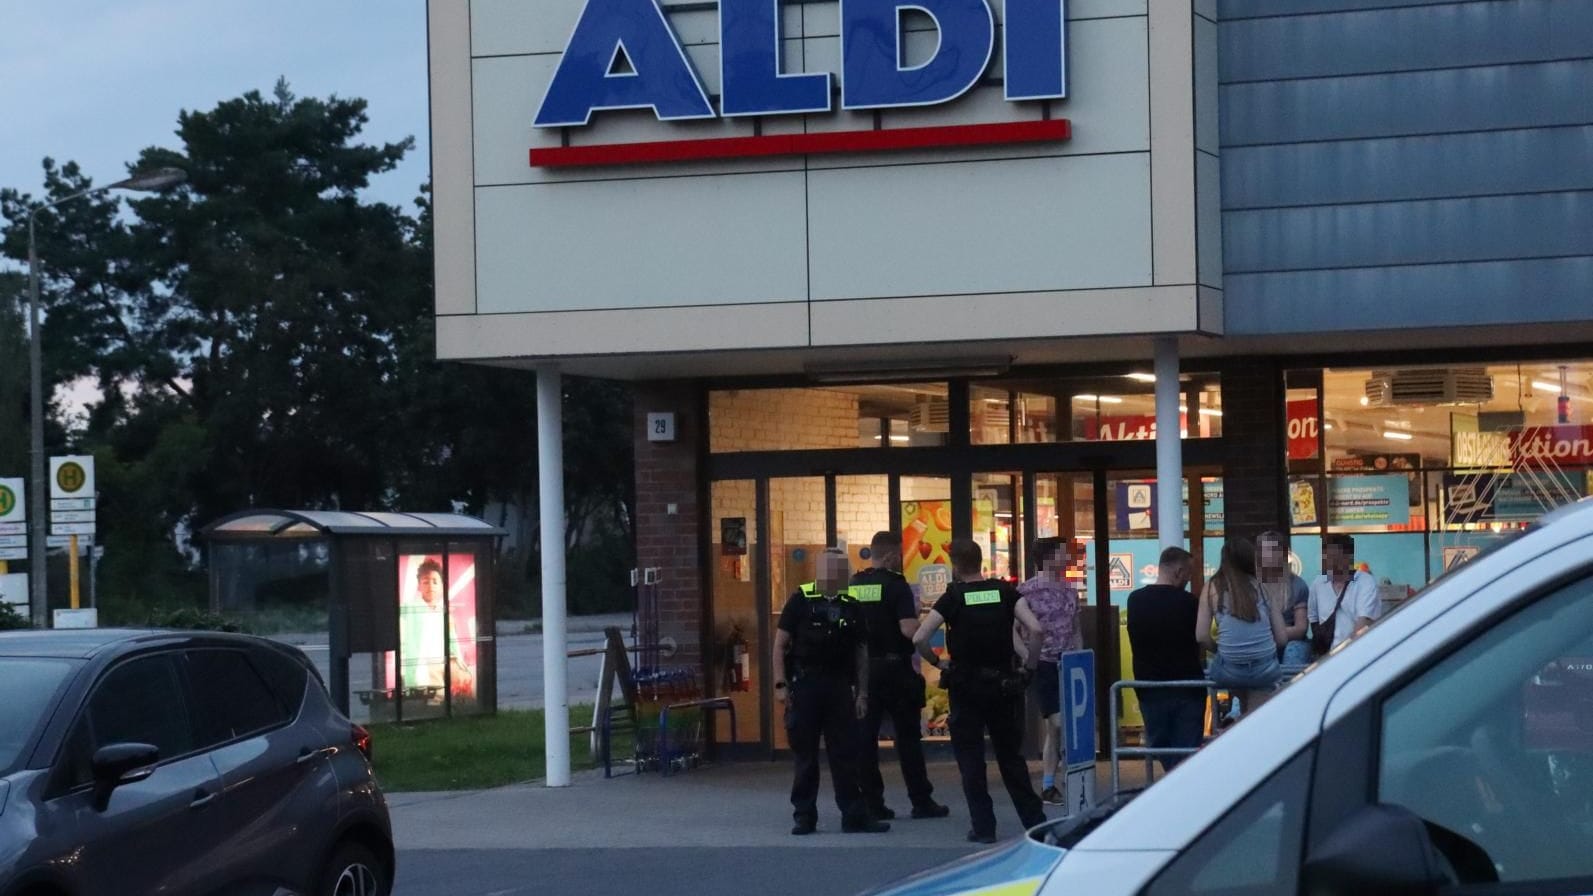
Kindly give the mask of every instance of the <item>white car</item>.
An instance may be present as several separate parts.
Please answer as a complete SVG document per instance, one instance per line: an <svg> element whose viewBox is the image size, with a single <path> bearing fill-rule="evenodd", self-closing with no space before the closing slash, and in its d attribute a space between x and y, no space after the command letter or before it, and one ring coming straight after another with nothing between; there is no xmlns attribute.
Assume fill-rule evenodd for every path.
<svg viewBox="0 0 1593 896"><path fill-rule="evenodd" d="M1593 894L1593 498L1551 513L1527 532L1478 555L1301 675L1284 691L1142 793L1121 795L1087 816L1040 826L1027 837L875 892L895 896L937 896L960 893L988 896L1163 896L1167 894Z"/></svg>

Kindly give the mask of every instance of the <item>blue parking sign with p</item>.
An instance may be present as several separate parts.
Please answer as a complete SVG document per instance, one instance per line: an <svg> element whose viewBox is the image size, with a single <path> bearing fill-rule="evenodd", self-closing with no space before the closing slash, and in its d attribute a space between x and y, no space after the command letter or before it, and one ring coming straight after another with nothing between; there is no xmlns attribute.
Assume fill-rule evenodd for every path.
<svg viewBox="0 0 1593 896"><path fill-rule="evenodd" d="M1094 651L1084 650L1063 653L1059 664L1060 688L1062 699L1062 723L1066 748L1064 761L1068 767L1093 764L1096 755L1095 690Z"/></svg>

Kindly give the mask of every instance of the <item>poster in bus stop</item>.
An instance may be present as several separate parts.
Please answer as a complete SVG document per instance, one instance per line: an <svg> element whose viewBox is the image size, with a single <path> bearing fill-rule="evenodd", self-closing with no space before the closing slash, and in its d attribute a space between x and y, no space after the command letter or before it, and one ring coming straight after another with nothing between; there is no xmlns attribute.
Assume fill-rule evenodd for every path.
<svg viewBox="0 0 1593 896"><path fill-rule="evenodd" d="M399 630L403 688L430 701L441 702L446 687L455 699L472 699L476 691L476 563L473 554L451 554L447 556L445 592L445 568L442 554L408 554L399 556Z"/></svg>

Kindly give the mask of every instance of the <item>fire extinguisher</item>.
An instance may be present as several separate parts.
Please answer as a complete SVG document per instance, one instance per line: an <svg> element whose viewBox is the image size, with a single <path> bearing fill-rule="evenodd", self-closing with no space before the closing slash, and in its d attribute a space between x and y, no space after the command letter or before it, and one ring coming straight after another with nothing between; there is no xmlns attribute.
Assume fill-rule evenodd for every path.
<svg viewBox="0 0 1593 896"><path fill-rule="evenodd" d="M751 686L750 655L749 647L738 626L733 629L727 644L726 659L726 688L731 691L744 692L749 691Z"/></svg>

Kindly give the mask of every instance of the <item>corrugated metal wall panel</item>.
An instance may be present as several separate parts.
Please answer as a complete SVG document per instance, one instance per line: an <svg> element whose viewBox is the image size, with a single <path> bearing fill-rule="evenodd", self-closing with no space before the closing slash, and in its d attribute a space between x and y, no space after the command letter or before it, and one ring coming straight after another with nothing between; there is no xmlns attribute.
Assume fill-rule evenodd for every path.
<svg viewBox="0 0 1593 896"><path fill-rule="evenodd" d="M1593 4L1583 0L1550 0L1528 3L1508 2L1472 2L1433 6L1377 9L1350 13L1284 16L1227 23L1222 32L1220 78L1225 83L1264 80L1364 74L1528 62L1593 56Z"/></svg>
<svg viewBox="0 0 1593 896"><path fill-rule="evenodd" d="M1225 314L1229 334L1291 333L1320 329L1393 329L1494 323L1593 320L1593 89L1593 0L1477 0L1445 3L1422 0L1223 0L1220 8Z"/></svg>
<svg viewBox="0 0 1593 896"><path fill-rule="evenodd" d="M1230 210L1359 202L1424 199L1593 189L1593 130L1593 126L1524 129L1463 134L1223 149L1224 208Z"/></svg>
<svg viewBox="0 0 1593 896"><path fill-rule="evenodd" d="M1220 89L1220 109L1224 147L1474 131L1593 123L1593 59L1558 62L1228 85Z"/></svg>
<svg viewBox="0 0 1593 896"><path fill-rule="evenodd" d="M1278 334L1412 328L1466 324L1475 325L1585 321L1589 319L1589 283L1593 283L1593 258L1578 258L1263 274L1228 274L1225 279L1225 321L1228 335ZM1466 309L1464 317L1434 312L1452 308Z"/></svg>
<svg viewBox="0 0 1593 896"><path fill-rule="evenodd" d="M1555 193L1396 203L1363 204L1236 212L1224 216L1225 271L1230 275L1261 271L1326 269L1369 266L1593 255L1593 202L1587 194Z"/></svg>

